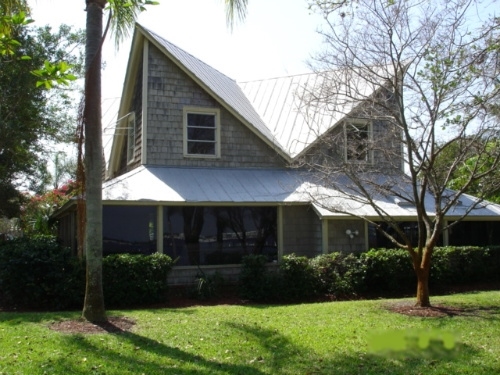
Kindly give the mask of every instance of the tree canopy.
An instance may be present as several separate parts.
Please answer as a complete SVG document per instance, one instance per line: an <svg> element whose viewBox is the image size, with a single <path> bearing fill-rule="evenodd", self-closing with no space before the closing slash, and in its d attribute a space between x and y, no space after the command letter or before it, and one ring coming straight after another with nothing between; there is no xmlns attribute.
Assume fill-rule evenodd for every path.
<svg viewBox="0 0 500 375"><path fill-rule="evenodd" d="M71 30L69 26L62 26L55 32L49 27L38 28L22 27L12 29L11 36L19 43L11 53L0 55L0 179L1 183L0 216L12 217L18 214L22 195L20 190L39 190L44 181L43 177L49 156L49 142L66 142L74 138L74 126L69 108L76 106L68 90L61 88L47 90L36 86L39 79L33 72L42 68L47 61L59 62L63 61L73 65L76 70L82 65L78 50L82 44L82 34ZM21 58L27 55L31 58Z"/></svg>

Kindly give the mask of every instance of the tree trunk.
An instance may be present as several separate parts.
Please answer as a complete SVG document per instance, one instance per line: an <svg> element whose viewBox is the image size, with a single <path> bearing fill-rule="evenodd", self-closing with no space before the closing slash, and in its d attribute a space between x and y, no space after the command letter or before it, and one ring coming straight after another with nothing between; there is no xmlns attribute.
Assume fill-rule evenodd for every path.
<svg viewBox="0 0 500 375"><path fill-rule="evenodd" d="M414 269L416 273L417 279L417 285L416 306L421 307L430 307L429 277L431 264L431 259L434 247L435 246L427 244L427 246L423 249L421 259L418 257L414 257L413 262Z"/></svg>
<svg viewBox="0 0 500 375"><path fill-rule="evenodd" d="M417 277L417 283L416 306L421 307L431 307L430 301L429 282L429 271L421 268L416 271Z"/></svg>
<svg viewBox="0 0 500 375"><path fill-rule="evenodd" d="M103 25L103 0L92 0L87 2L86 41L85 105L84 110L85 142L85 177L86 219L85 245L86 249L86 288L82 317L93 322L102 322L107 320L104 303L102 280L102 171L103 164L102 151L101 98L101 48Z"/></svg>

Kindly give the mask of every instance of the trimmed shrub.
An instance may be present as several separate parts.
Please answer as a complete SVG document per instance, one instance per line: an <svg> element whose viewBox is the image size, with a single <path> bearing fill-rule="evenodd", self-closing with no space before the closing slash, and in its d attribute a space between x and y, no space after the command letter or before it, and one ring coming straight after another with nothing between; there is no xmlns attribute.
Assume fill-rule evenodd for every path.
<svg viewBox="0 0 500 375"><path fill-rule="evenodd" d="M268 259L266 255L249 255L242 258L242 263L239 281L239 292L242 298L245 298L250 300L263 302L268 301L273 301L277 294L276 290L279 289L280 282L278 276L273 272L268 271L267 265Z"/></svg>
<svg viewBox="0 0 500 375"><path fill-rule="evenodd" d="M402 249L372 249L367 252L360 255L360 261L366 265L366 276L365 283L367 292L376 294L385 293L407 293L415 290L416 286L416 276L412 266L411 260L408 252Z"/></svg>
<svg viewBox="0 0 500 375"><path fill-rule="evenodd" d="M173 263L172 259L168 256L163 254L156 253L151 255L133 254L117 254L106 256L103 260L103 282L104 296L106 307L130 307L150 304L162 302L166 300L166 294L168 290L167 277L172 267Z"/></svg>
<svg viewBox="0 0 500 375"><path fill-rule="evenodd" d="M345 254L336 252L336 253L321 255L311 260L311 264L314 269L318 279L321 293L332 295L339 299L356 297L365 290L366 266L363 260L353 254Z"/></svg>
<svg viewBox="0 0 500 375"><path fill-rule="evenodd" d="M292 254L284 256L280 264L279 271L282 280L282 287L280 297L285 300L300 300L313 298L318 295L320 288L319 279L315 269L311 264L310 259Z"/></svg>
<svg viewBox="0 0 500 375"><path fill-rule="evenodd" d="M85 282L84 265L73 257L69 249L61 247L53 236L32 236L4 242L0 247L0 305L6 308L39 309L47 309L56 310L72 308L82 305Z"/></svg>
<svg viewBox="0 0 500 375"><path fill-rule="evenodd" d="M430 281L432 285L446 286L471 284L481 282L494 282L499 280L500 267L499 254L499 248L469 247L441 247L434 250L431 267Z"/></svg>

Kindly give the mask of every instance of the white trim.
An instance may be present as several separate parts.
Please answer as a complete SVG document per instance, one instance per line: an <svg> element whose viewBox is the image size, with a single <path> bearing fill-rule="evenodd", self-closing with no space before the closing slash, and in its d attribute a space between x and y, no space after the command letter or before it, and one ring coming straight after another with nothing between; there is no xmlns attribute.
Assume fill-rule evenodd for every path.
<svg viewBox="0 0 500 375"><path fill-rule="evenodd" d="M220 158L221 154L221 148L220 129L221 125L220 116L220 110L216 108L199 107L185 106L183 109L183 156L189 158ZM189 154L187 148L188 140L188 136L187 132L188 128L187 119L188 114L194 114L213 115L215 119L215 154Z"/></svg>
<svg viewBox="0 0 500 375"><path fill-rule="evenodd" d="M343 141L344 155L344 162L352 164L373 164L373 150L370 149L369 145L373 140L373 125L370 120L360 119L349 119L344 121L343 128L344 137ZM367 151L366 160L362 160L348 159L348 144L347 146L348 141L347 137L348 131L348 127L355 127L356 125L361 126L366 126L367 128L368 137L367 141L368 145L367 146L368 150Z"/></svg>
<svg viewBox="0 0 500 375"><path fill-rule="evenodd" d="M370 250L369 245L369 224L365 219L364 222L364 233L365 241L364 239L365 247L365 251L369 251Z"/></svg>
<svg viewBox="0 0 500 375"><path fill-rule="evenodd" d="M157 208L157 225L156 236L157 252L161 254L163 254L163 223L164 225L163 218L163 205L158 205Z"/></svg>
<svg viewBox="0 0 500 375"><path fill-rule="evenodd" d="M148 76L149 64L148 66L149 58L149 42L145 37L143 48L143 60L142 83L142 107L141 130L142 134L141 141L141 164L147 164L147 137L148 123L147 119L148 113Z"/></svg>
<svg viewBox="0 0 500 375"><path fill-rule="evenodd" d="M284 237L283 232L284 234L283 215L283 206L279 205L277 208L277 235L278 249L277 257L278 263L280 263L282 259L284 250L284 244L283 246Z"/></svg>
<svg viewBox="0 0 500 375"><path fill-rule="evenodd" d="M135 160L135 147L137 128L135 114L135 112L130 112L127 117L126 121L127 125L126 127L127 131L126 145L127 149L127 164L133 163Z"/></svg>
<svg viewBox="0 0 500 375"><path fill-rule="evenodd" d="M329 230L328 226L329 222L328 219L321 219L322 227L322 253L324 254L328 254L329 238Z"/></svg>

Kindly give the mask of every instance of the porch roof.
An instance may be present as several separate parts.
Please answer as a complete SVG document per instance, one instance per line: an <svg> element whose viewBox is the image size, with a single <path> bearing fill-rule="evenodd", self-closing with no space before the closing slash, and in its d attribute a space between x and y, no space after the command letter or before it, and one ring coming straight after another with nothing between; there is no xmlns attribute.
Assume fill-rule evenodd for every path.
<svg viewBox="0 0 500 375"><path fill-rule="evenodd" d="M103 200L108 203L156 202L166 204L284 204L312 204L320 218L345 218L354 216L378 218L378 214L371 206L357 201L343 192L349 190L349 181L345 178L345 188L336 190L322 185L312 175L296 169L246 169L186 168L147 166L142 166L126 174L103 183ZM376 199L377 205L394 218L411 220L417 215L414 207L391 197L379 195ZM483 202L468 214L468 219L483 219L500 220L500 205L488 202ZM468 195L461 195L459 203L446 215L450 219L461 217L478 199ZM427 205L428 215L433 216L433 203L430 199Z"/></svg>
<svg viewBox="0 0 500 375"><path fill-rule="evenodd" d="M292 170L264 169L228 169L206 168L187 168L142 166L126 174L103 183L103 201L150 201L170 203L218 203L222 204L239 203L309 203L302 187L304 182L299 179L299 175Z"/></svg>

